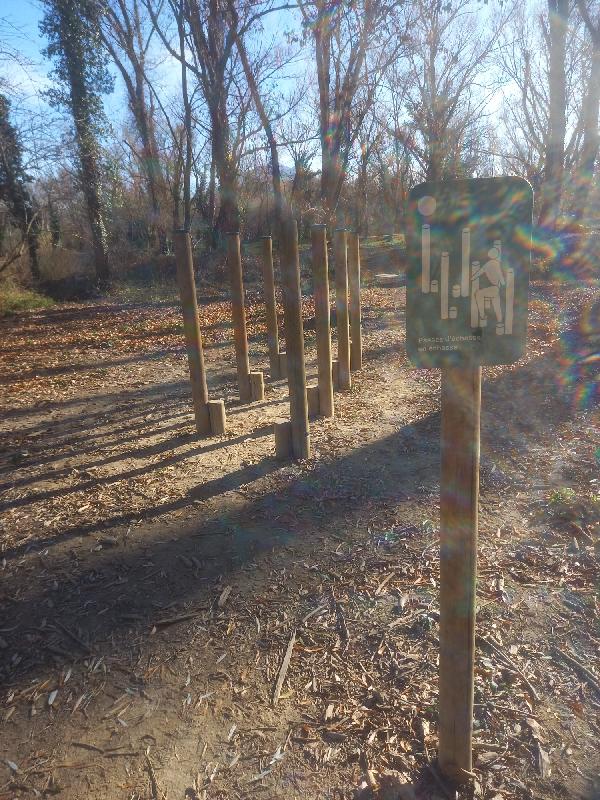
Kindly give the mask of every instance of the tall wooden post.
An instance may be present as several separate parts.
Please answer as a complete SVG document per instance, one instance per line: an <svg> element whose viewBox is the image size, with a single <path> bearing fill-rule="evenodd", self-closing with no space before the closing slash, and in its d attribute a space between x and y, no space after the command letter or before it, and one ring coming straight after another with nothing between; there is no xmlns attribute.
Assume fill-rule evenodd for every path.
<svg viewBox="0 0 600 800"><path fill-rule="evenodd" d="M476 576L478 517L481 383L481 368L470 363L465 366L442 369L442 398L440 572L440 652L439 675L439 741L438 758L441 770L450 778L458 782L465 782L472 767L472 733L474 674Z"/></svg>
<svg viewBox="0 0 600 800"><path fill-rule="evenodd" d="M334 234L335 281L336 287L336 315L338 346L338 383L340 390L347 390L351 388L350 364L350 340L349 329L348 296L347 249L347 234L345 229L337 229Z"/></svg>
<svg viewBox="0 0 600 800"><path fill-rule="evenodd" d="M281 264L288 377L293 456L296 460L310 458L310 439L306 390L306 380L300 280L300 271L296 220L291 219L284 222L281 227Z"/></svg>
<svg viewBox="0 0 600 800"><path fill-rule="evenodd" d="M238 382L240 399L242 403L249 403L252 399L249 374L249 362L244 304L244 294L239 234L228 234L227 241L227 254L230 277L233 328Z"/></svg>
<svg viewBox="0 0 600 800"><path fill-rule="evenodd" d="M330 319L330 307L327 248L327 230L325 225L314 225L311 232L312 244L312 258L315 310L315 318L318 376L319 414L325 417L332 417L334 413Z"/></svg>
<svg viewBox="0 0 600 800"><path fill-rule="evenodd" d="M181 300L190 376L196 428L200 435L210 434L211 426L208 405L208 394L203 355L202 340L198 317L198 310L193 268L193 264L190 235L188 231L179 230L174 232L175 257L178 283Z"/></svg>
<svg viewBox="0 0 600 800"><path fill-rule="evenodd" d="M272 249L272 240L270 236L266 236L261 241L264 297L266 312L267 338L271 378L276 379L280 378L279 355L279 346L275 288Z"/></svg>
<svg viewBox="0 0 600 800"><path fill-rule="evenodd" d="M350 365L351 371L359 371L362 367L362 332L360 286L360 247L358 233L348 232L348 269L349 291L349 300L351 343Z"/></svg>

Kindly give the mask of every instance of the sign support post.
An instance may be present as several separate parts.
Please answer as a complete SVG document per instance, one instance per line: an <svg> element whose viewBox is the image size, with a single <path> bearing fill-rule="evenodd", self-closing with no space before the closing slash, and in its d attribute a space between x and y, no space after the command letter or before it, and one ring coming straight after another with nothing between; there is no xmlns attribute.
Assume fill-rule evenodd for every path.
<svg viewBox="0 0 600 800"><path fill-rule="evenodd" d="M477 549L479 479L481 368L471 363L465 366L442 368L441 422L440 595L439 732L438 761L443 773L458 783L463 783L472 769L472 746Z"/></svg>

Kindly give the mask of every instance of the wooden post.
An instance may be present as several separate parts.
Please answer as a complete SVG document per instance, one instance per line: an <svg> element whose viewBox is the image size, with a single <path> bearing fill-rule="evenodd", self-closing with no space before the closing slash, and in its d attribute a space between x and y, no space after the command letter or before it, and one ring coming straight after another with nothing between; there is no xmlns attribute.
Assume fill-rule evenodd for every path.
<svg viewBox="0 0 600 800"><path fill-rule="evenodd" d="M351 344L350 365L351 371L359 371L362 367L362 331L360 291L360 247L358 234L351 232L348 236L348 269L349 291L349 302L351 337Z"/></svg>
<svg viewBox="0 0 600 800"><path fill-rule="evenodd" d="M440 606L439 721L439 737L438 760L443 773L456 782L465 783L472 768L472 729L474 678L475 610L479 477L481 381L481 368L470 365L442 369L441 453Z"/></svg>
<svg viewBox="0 0 600 800"><path fill-rule="evenodd" d="M287 354L284 350L284 352L280 352L279 357L279 370L280 378L287 379L288 375L287 368Z"/></svg>
<svg viewBox="0 0 600 800"><path fill-rule="evenodd" d="M319 389L318 385L307 386L307 403L309 419L320 415L320 404Z"/></svg>
<svg viewBox="0 0 600 800"><path fill-rule="evenodd" d="M328 271L327 242L326 225L314 225L311 232L312 242L312 258L315 310L315 322L318 372L319 410L320 415L327 417L334 417L334 408L332 368L330 320L330 305Z"/></svg>
<svg viewBox="0 0 600 800"><path fill-rule="evenodd" d="M283 292L287 363L293 455L294 459L305 459L310 457L310 439L306 391L306 380L300 280L300 271L296 221L292 219L284 222L281 227L281 265Z"/></svg>
<svg viewBox="0 0 600 800"><path fill-rule="evenodd" d="M339 362L337 359L333 359L331 364L332 368L332 379L333 387L336 391L340 391L339 378Z"/></svg>
<svg viewBox="0 0 600 800"><path fill-rule="evenodd" d="M198 310L193 268L193 264L190 235L188 231L179 230L174 233L175 256L178 282L181 301L190 376L196 428L199 435L206 435L211 433L210 415L207 405L208 401L208 394L203 355L202 340L198 317Z"/></svg>
<svg viewBox="0 0 600 800"><path fill-rule="evenodd" d="M249 372L249 377L252 401L262 401L264 398L264 377L262 371Z"/></svg>
<svg viewBox="0 0 600 800"><path fill-rule="evenodd" d="M263 284L266 314L267 337L271 379L276 379L280 378L279 357L279 344L274 275L272 252L272 240L270 236L266 236L261 240L262 256Z"/></svg>
<svg viewBox="0 0 600 800"><path fill-rule="evenodd" d="M291 424L289 420L277 420L274 424L274 431L276 456L278 459L285 460L289 459L292 454L292 445Z"/></svg>
<svg viewBox="0 0 600 800"><path fill-rule="evenodd" d="M340 390L347 390L351 388L350 364L350 343L348 305L347 243L347 234L345 229L337 229L334 234L336 300L336 319L337 325L339 373L338 378Z"/></svg>
<svg viewBox="0 0 600 800"><path fill-rule="evenodd" d="M251 392L249 374L249 363L244 302L244 294L239 234L228 234L227 254L230 278L233 328L239 391L241 403L251 403Z"/></svg>
<svg viewBox="0 0 600 800"><path fill-rule="evenodd" d="M208 403L212 433L215 435L221 435L225 433L226 427L226 419L224 401L222 400L209 400Z"/></svg>

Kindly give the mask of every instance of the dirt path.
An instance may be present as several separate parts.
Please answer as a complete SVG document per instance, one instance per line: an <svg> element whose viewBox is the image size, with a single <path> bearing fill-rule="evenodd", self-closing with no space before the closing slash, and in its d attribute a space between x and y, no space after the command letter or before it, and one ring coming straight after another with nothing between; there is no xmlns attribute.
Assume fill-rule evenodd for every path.
<svg viewBox="0 0 600 800"><path fill-rule="evenodd" d="M439 374L411 369L404 356L404 291L368 289L365 293L365 368L348 394L336 395L336 419L312 423L313 459L296 466L275 461L272 421L287 414L287 388L282 382L269 384L264 404L237 406L226 303L203 306L211 396L226 398L228 435L203 442L193 432L177 308L168 304L149 307L69 306L3 323L3 458L0 468L2 527L0 670L3 684L0 799L58 793L63 798L133 798L236 797L350 797L364 779L366 761L378 779L387 769L415 783L422 798L441 792L426 764L435 752L437 620L437 510L439 498ZM598 519L597 428L588 402L594 388L569 359L582 309L594 299L586 288L558 294L539 286L534 291L528 357L514 367L486 371L483 404L479 630L483 638L478 654L476 698L476 798L596 797L599 694L564 654L599 674L596 582L599 570L593 545ZM250 302L251 364L265 367L263 321L259 302ZM295 632L290 664L277 705L272 697L283 657ZM314 351L307 303L308 359L314 376Z"/></svg>

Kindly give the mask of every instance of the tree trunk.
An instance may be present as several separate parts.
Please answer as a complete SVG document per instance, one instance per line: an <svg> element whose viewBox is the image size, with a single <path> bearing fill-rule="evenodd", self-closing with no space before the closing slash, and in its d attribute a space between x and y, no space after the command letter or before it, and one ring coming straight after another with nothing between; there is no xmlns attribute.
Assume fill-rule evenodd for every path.
<svg viewBox="0 0 600 800"><path fill-rule="evenodd" d="M581 157L577 172L577 178L574 205L574 212L577 220L581 222L586 217L589 197L593 181L595 164L597 159L600 146L599 128L598 124L600 108L600 26L593 27L589 16L585 21L592 39L593 46L589 80L584 105L584 131Z"/></svg>
<svg viewBox="0 0 600 800"><path fill-rule="evenodd" d="M284 210L284 198L283 194L277 144L271 123L261 98L259 89L253 71L249 62L245 46L242 38L239 34L236 38L238 50L248 85L269 146L271 161L272 182L274 197L274 229L279 236ZM234 5L230 2L230 7L234 10Z"/></svg>
<svg viewBox="0 0 600 800"><path fill-rule="evenodd" d="M96 277L99 286L105 288L109 282L111 274L108 245L108 237L105 221L105 212L98 160L98 147L88 109L89 101L82 77L84 68L83 64L78 63L78 53L69 53L65 46L65 54L68 67L71 102L81 169L81 182L86 204L88 218L91 230Z"/></svg>
<svg viewBox="0 0 600 800"><path fill-rule="evenodd" d="M224 102L211 112L213 144L213 155L216 171L219 181L220 205L216 227L219 235L239 232L239 215L237 173L230 150L230 129Z"/></svg>
<svg viewBox="0 0 600 800"><path fill-rule="evenodd" d="M104 204L102 198L102 190L97 161L96 144L93 136L89 130L89 121L77 116L75 100L73 100L75 123L81 167L81 175L82 187L86 203L88 218L91 230L95 269L98 285L102 288L106 288L110 280L111 274L108 247L108 237L105 222Z"/></svg>
<svg viewBox="0 0 600 800"><path fill-rule="evenodd" d="M35 281L39 281L41 276L40 273L38 254L37 225L35 231L33 225L31 225L27 233L27 243L29 256L30 268L32 276Z"/></svg>
<svg viewBox="0 0 600 800"><path fill-rule="evenodd" d="M565 68L566 40L569 6L568 0L548 0L550 44L549 61L549 122L545 163L544 186L542 194L542 206L540 212L540 222L550 228L555 228L560 213L563 185L566 124L566 79Z"/></svg>

